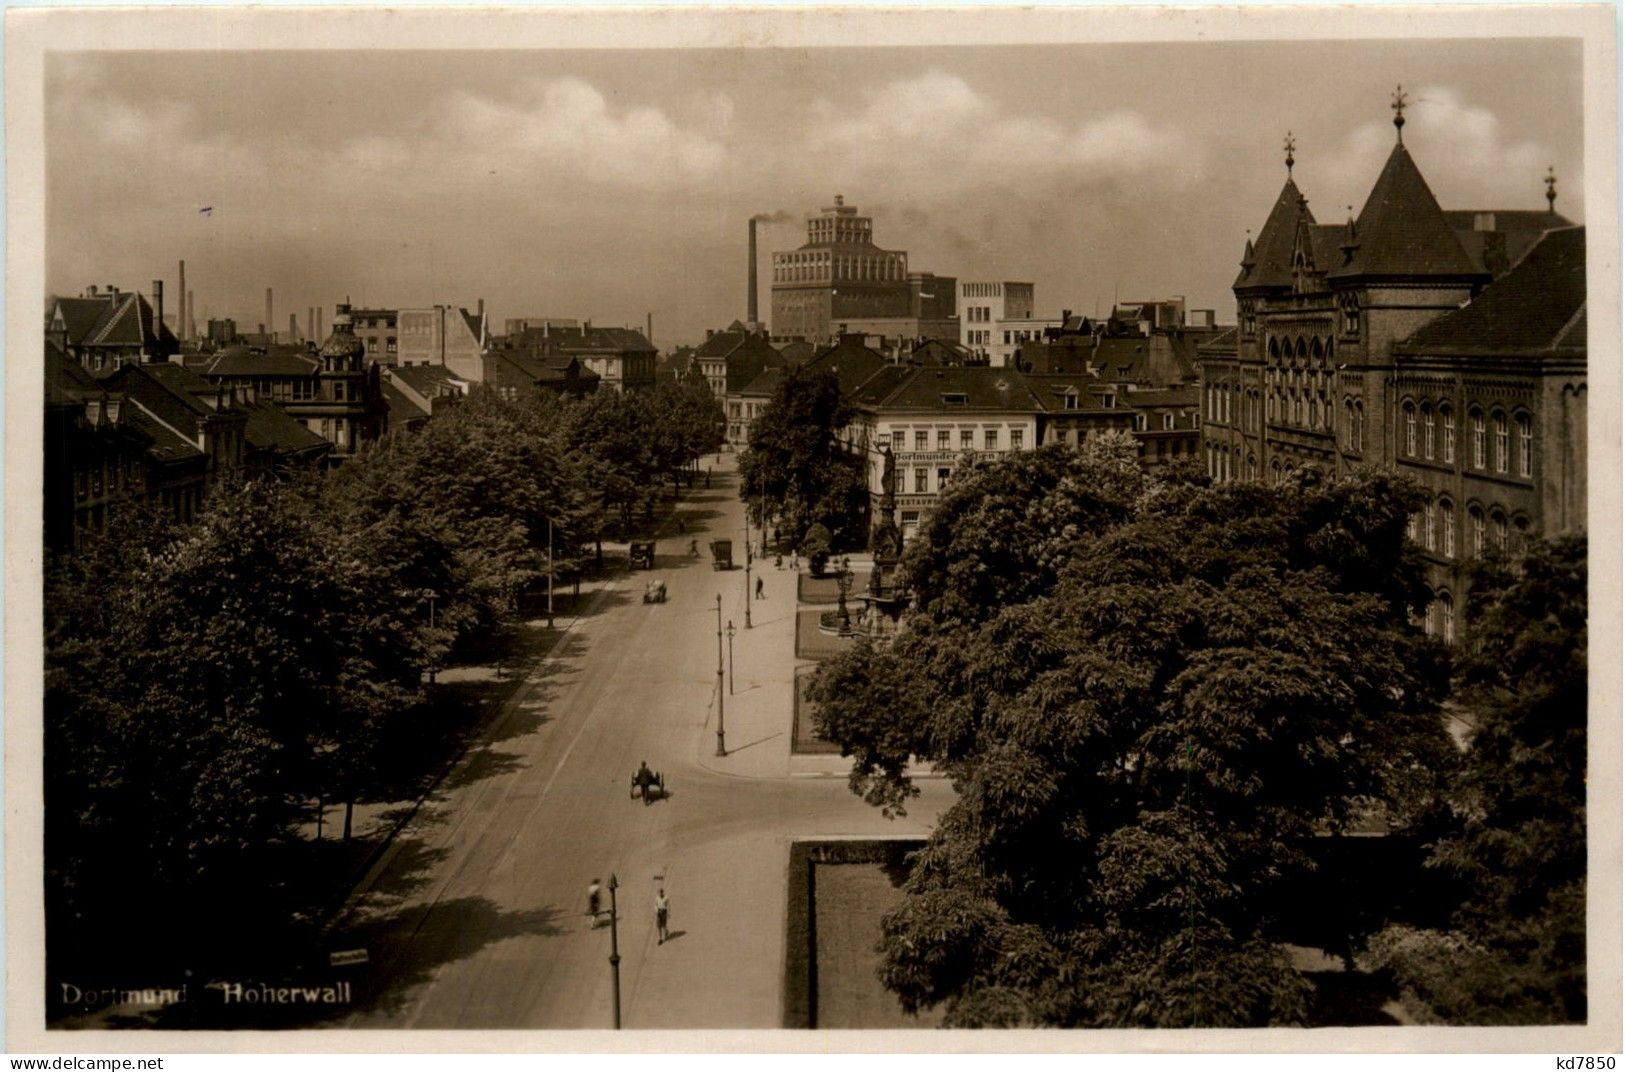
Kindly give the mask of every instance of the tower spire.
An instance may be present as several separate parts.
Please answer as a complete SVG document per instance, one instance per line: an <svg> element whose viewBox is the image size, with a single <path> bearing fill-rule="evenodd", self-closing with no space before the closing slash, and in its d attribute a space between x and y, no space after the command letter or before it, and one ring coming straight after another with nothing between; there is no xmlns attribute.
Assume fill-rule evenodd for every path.
<svg viewBox="0 0 1625 1072"><path fill-rule="evenodd" d="M1555 191L1556 179L1554 169L1549 165L1547 175L1544 180L1546 187L1546 191L1545 196L1548 202L1548 212L1555 214L1555 201L1556 195Z"/></svg>
<svg viewBox="0 0 1625 1072"><path fill-rule="evenodd" d="M1391 107L1395 114L1393 121L1397 134L1399 144L1403 144L1403 127L1405 123L1404 110L1408 102L1407 96L1400 85L1396 85L1392 100Z"/></svg>
<svg viewBox="0 0 1625 1072"><path fill-rule="evenodd" d="M1284 141L1285 160L1289 181L1291 178L1293 169L1295 162L1295 139L1290 129Z"/></svg>

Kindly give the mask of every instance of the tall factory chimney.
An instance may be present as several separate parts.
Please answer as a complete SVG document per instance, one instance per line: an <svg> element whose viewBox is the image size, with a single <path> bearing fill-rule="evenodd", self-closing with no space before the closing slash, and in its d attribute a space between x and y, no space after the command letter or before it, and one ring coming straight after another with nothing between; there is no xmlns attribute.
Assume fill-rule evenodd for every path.
<svg viewBox="0 0 1625 1072"><path fill-rule="evenodd" d="M757 221L754 216L749 220L748 231L748 279L747 302L747 324L753 331L758 321L757 243Z"/></svg>
<svg viewBox="0 0 1625 1072"><path fill-rule="evenodd" d="M188 309L185 266L185 262L183 258L179 262L178 296L179 300L178 328L177 335L183 343L189 341L188 322L189 307Z"/></svg>
<svg viewBox="0 0 1625 1072"><path fill-rule="evenodd" d="M162 339L162 329L164 321L163 281L155 279L152 283L153 304L155 308L156 321L153 327L155 342ZM167 360L167 355L157 351L151 356L151 360Z"/></svg>
<svg viewBox="0 0 1625 1072"><path fill-rule="evenodd" d="M290 327L288 339L288 343L294 343L298 341L298 325L296 313L289 313L289 320Z"/></svg>
<svg viewBox="0 0 1625 1072"><path fill-rule="evenodd" d="M323 307L319 306L316 309L316 334L315 338L319 346L323 340Z"/></svg>
<svg viewBox="0 0 1625 1072"><path fill-rule="evenodd" d="M307 307L307 340L315 342L320 342L316 338L315 315L315 307Z"/></svg>
<svg viewBox="0 0 1625 1072"><path fill-rule="evenodd" d="M267 286L265 300L265 324L274 333L275 322L273 314L273 289Z"/></svg>
<svg viewBox="0 0 1625 1072"><path fill-rule="evenodd" d="M185 326L189 340L195 336L195 312L194 295L191 290L186 290L183 295L185 302Z"/></svg>

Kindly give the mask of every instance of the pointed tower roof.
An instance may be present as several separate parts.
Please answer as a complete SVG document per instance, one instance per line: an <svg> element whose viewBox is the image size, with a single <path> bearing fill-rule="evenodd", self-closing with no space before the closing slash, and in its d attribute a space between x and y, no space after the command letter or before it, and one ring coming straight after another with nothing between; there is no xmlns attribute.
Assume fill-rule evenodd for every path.
<svg viewBox="0 0 1625 1072"><path fill-rule="evenodd" d="M1245 263L1232 288L1271 287L1289 287L1292 283L1292 255L1300 211L1313 223L1313 219L1295 183L1288 177L1252 248L1249 258L1253 263L1249 270Z"/></svg>
<svg viewBox="0 0 1625 1072"><path fill-rule="evenodd" d="M1332 278L1359 276L1434 276L1469 277L1480 276L1455 235L1445 215L1404 145L1396 144L1359 215L1355 228L1359 243L1350 262L1329 273Z"/></svg>

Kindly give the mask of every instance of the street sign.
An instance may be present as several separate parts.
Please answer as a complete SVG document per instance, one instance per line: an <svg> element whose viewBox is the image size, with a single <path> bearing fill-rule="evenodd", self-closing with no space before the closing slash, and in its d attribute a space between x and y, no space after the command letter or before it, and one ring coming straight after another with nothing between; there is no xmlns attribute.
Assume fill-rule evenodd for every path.
<svg viewBox="0 0 1625 1072"><path fill-rule="evenodd" d="M335 967L368 963L368 951L364 948L357 949L331 952L329 957L330 965Z"/></svg>

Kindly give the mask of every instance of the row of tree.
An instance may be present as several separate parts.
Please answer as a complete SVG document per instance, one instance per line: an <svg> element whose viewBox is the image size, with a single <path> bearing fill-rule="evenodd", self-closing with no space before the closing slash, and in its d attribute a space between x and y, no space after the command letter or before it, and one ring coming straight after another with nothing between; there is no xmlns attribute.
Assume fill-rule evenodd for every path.
<svg viewBox="0 0 1625 1072"><path fill-rule="evenodd" d="M123 949L138 957L143 938L171 947L220 948L220 935L274 937L307 905L314 879L303 830L317 801L353 802L377 791L381 757L403 748L430 749L459 735L425 699L423 675L460 649L478 646L511 620L523 593L580 568L608 513L621 517L718 438L720 410L695 404L693 388L670 386L644 397L618 395L513 405L480 391L442 412L413 434L388 439L333 472L286 483L222 484L193 524L182 527L136 508L115 514L106 532L48 570L46 586L45 769L49 935L56 951Z"/></svg>
<svg viewBox="0 0 1625 1072"><path fill-rule="evenodd" d="M882 977L908 1010L943 1005L950 1025L1251 1026L1305 1022L1312 993L1284 951L1287 898L1313 870L1323 837L1366 823L1433 845L1436 867L1473 878L1449 930L1395 927L1370 944L1375 965L1392 970L1419 1011L1445 1019L1505 1022L1583 1017L1584 548L1577 540L1537 551L1516 571L1485 572L1473 585L1472 636L1453 685L1449 650L1413 625L1430 597L1405 521L1425 500L1417 487L1380 470L1332 481L1307 472L1279 488L1247 483L1212 486L1194 467L1146 477L1130 440L1111 437L1080 449L1050 448L963 467L900 565L914 602L908 628L884 647L861 643L818 668L810 687L820 733L854 757L851 787L876 806L901 811L917 791L905 772L911 760L927 760L952 775L959 794L914 863L904 904L884 921ZM1451 696L1478 728L1465 755L1450 740L1439 710Z"/></svg>

